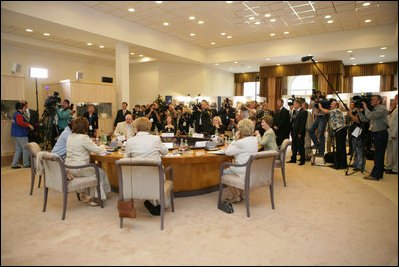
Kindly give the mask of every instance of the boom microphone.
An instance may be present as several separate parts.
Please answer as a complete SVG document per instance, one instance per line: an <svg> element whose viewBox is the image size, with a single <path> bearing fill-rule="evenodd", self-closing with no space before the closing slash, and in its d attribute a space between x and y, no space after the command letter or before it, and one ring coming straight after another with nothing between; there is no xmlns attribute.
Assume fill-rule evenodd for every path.
<svg viewBox="0 0 399 267"><path fill-rule="evenodd" d="M304 56L306 57L302 57L301 60L303 62L308 61L314 58L312 57L314 56Z"/></svg>

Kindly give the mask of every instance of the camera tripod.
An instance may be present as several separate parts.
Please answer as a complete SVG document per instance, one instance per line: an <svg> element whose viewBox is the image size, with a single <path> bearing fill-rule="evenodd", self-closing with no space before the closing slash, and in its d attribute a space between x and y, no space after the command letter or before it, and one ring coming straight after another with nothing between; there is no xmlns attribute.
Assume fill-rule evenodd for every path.
<svg viewBox="0 0 399 267"><path fill-rule="evenodd" d="M366 148L364 139L362 139L362 153L363 151L362 158L362 166L360 170L353 170L350 174L349 171L350 167L352 163L353 158L354 160L354 155L356 154L355 149L352 149L350 157L348 166L346 171L345 174L347 176L354 174L360 171L362 173L366 172L364 173L370 174L369 172L365 171L366 157ZM352 168L355 169L355 167ZM360 138L359 136L358 138Z"/></svg>
<svg viewBox="0 0 399 267"><path fill-rule="evenodd" d="M333 150L334 160L334 164L332 165L325 165L326 161L323 154L323 156L317 156L319 153L319 147L316 147L315 153L314 154L312 149L311 166L329 167L333 167L336 168L336 153L335 142L336 144L335 135L335 131L333 130L331 135L331 139L332 145L331 143ZM315 164L315 158L317 157L323 157L324 161L324 163L323 165L319 164Z"/></svg>

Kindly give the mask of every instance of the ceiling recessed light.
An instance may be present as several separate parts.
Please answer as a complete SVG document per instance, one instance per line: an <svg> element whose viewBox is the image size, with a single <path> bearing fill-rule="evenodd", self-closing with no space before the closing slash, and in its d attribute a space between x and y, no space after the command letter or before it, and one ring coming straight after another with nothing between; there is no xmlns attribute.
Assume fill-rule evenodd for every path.
<svg viewBox="0 0 399 267"><path fill-rule="evenodd" d="M355 63L352 65L357 65L357 63Z"/></svg>
<svg viewBox="0 0 399 267"><path fill-rule="evenodd" d="M270 17L272 15L268 13L264 15L266 16L264 17Z"/></svg>
<svg viewBox="0 0 399 267"><path fill-rule="evenodd" d="M381 55L378 57L385 57L385 55Z"/></svg>
<svg viewBox="0 0 399 267"><path fill-rule="evenodd" d="M253 24L259 25L261 22L258 21Z"/></svg>
<svg viewBox="0 0 399 267"><path fill-rule="evenodd" d="M352 50L348 50L347 53L352 53Z"/></svg>
<svg viewBox="0 0 399 267"><path fill-rule="evenodd" d="M189 20L193 20L197 17L194 16L191 16L190 15Z"/></svg>
<svg viewBox="0 0 399 267"><path fill-rule="evenodd" d="M198 24L204 24L204 21L200 20L199 22L198 20Z"/></svg>
<svg viewBox="0 0 399 267"><path fill-rule="evenodd" d="M247 19L251 20L255 20L255 17L250 17Z"/></svg>
<svg viewBox="0 0 399 267"><path fill-rule="evenodd" d="M315 60L316 64L318 61L319 60Z"/></svg>
<svg viewBox="0 0 399 267"><path fill-rule="evenodd" d="M229 4L233 3L233 1L224 1Z"/></svg>
<svg viewBox="0 0 399 267"><path fill-rule="evenodd" d="M275 33L271 33L270 36L275 36L276 34Z"/></svg>
<svg viewBox="0 0 399 267"><path fill-rule="evenodd" d="M91 43L87 43L88 46L91 46L93 44Z"/></svg>
<svg viewBox="0 0 399 267"><path fill-rule="evenodd" d="M190 36L195 36L195 33L190 33Z"/></svg>
<svg viewBox="0 0 399 267"><path fill-rule="evenodd" d="M31 29L26 29L26 32L33 32L33 30Z"/></svg>
<svg viewBox="0 0 399 267"><path fill-rule="evenodd" d="M222 35L226 35L226 33L222 32L223 33L219 33Z"/></svg>
<svg viewBox="0 0 399 267"><path fill-rule="evenodd" d="M214 42L209 43L212 45L213 45L217 44Z"/></svg>
<svg viewBox="0 0 399 267"><path fill-rule="evenodd" d="M379 64L384 63L383 61L380 61L378 62Z"/></svg>
<svg viewBox="0 0 399 267"><path fill-rule="evenodd" d="M135 53L133 52L131 52L130 55L135 55Z"/></svg>
<svg viewBox="0 0 399 267"><path fill-rule="evenodd" d="M231 36L227 36L228 39L229 37L229 39L233 37Z"/></svg>
<svg viewBox="0 0 399 267"><path fill-rule="evenodd" d="M158 4L160 4L164 1L154 1Z"/></svg>
<svg viewBox="0 0 399 267"><path fill-rule="evenodd" d="M143 57L143 55L139 55L139 57Z"/></svg>
<svg viewBox="0 0 399 267"><path fill-rule="evenodd" d="M164 22L163 24L164 26L168 26L170 24L168 22Z"/></svg>
<svg viewBox="0 0 399 267"><path fill-rule="evenodd" d="M280 66L280 63L275 64L278 66Z"/></svg>
<svg viewBox="0 0 399 267"><path fill-rule="evenodd" d="M275 22L277 20L275 19L270 19L270 22Z"/></svg>
<svg viewBox="0 0 399 267"><path fill-rule="evenodd" d="M130 12L134 12L136 10L133 8L129 8L128 11Z"/></svg>
<svg viewBox="0 0 399 267"><path fill-rule="evenodd" d="M372 21L371 19L368 19L363 21L366 23L368 23Z"/></svg>
<svg viewBox="0 0 399 267"><path fill-rule="evenodd" d="M100 45L99 48L104 48L104 46L102 45Z"/></svg>
<svg viewBox="0 0 399 267"><path fill-rule="evenodd" d="M251 66L247 66L247 68L251 68Z"/></svg>
<svg viewBox="0 0 399 267"><path fill-rule="evenodd" d="M43 33L44 36L50 36L50 33Z"/></svg>
<svg viewBox="0 0 399 267"><path fill-rule="evenodd" d="M370 6L372 4L370 2L366 2L361 5L363 6Z"/></svg>
<svg viewBox="0 0 399 267"><path fill-rule="evenodd" d="M215 63L214 65L219 65L219 63Z"/></svg>
<svg viewBox="0 0 399 267"><path fill-rule="evenodd" d="M285 32L283 33L285 34L289 34L289 32L287 31Z"/></svg>
<svg viewBox="0 0 399 267"><path fill-rule="evenodd" d="M383 50L387 49L387 47L382 47L379 49Z"/></svg>
<svg viewBox="0 0 399 267"><path fill-rule="evenodd" d="M330 24L334 22L333 20L328 20L327 23Z"/></svg>
<svg viewBox="0 0 399 267"><path fill-rule="evenodd" d="M325 19L328 19L332 17L331 15L327 15L326 14Z"/></svg>
<svg viewBox="0 0 399 267"><path fill-rule="evenodd" d="M239 62L235 61L234 64L237 64Z"/></svg>
<svg viewBox="0 0 399 267"><path fill-rule="evenodd" d="M268 61L271 59L269 58L264 59Z"/></svg>
<svg viewBox="0 0 399 267"><path fill-rule="evenodd" d="M354 60L355 58L356 57L351 57L350 60Z"/></svg>

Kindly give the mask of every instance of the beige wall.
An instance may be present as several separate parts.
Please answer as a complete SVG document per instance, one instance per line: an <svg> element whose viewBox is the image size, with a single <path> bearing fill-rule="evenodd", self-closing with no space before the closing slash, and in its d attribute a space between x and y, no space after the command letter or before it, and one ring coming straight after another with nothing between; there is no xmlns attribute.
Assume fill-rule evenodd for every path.
<svg viewBox="0 0 399 267"><path fill-rule="evenodd" d="M210 96L216 96L221 95L225 96L234 95L234 77L232 73L221 71L198 64L163 62L145 62L147 63L130 64L130 91L129 110L136 104L143 104L150 103L155 100L158 94L164 97L166 95L181 95L185 96L189 93L193 96L199 94ZM2 41L1 46L1 73L6 74L11 74L11 67L14 62L21 64L21 72L25 77L25 98L30 104L31 108L36 109L35 82L34 78L29 78L29 66L35 66L49 69L49 77L46 79L38 79L39 103L40 114L43 110L43 105L46 95L46 91L42 88L42 84L68 79L74 80L76 71L84 71L84 81L89 81L100 82L102 76L113 77L115 82L115 63L110 61L91 59L87 57L80 57L72 55L60 54L56 52L40 50L36 48L17 45ZM121 103L116 103L116 109L120 109Z"/></svg>
<svg viewBox="0 0 399 267"><path fill-rule="evenodd" d="M25 98L28 102L31 108L36 109L35 79L29 77L29 67L32 66L47 68L49 72L47 79L38 79L39 108L40 114L44 109L43 105L46 95L46 91L42 88L41 84L58 81L66 79L75 79L76 71L84 71L84 80L101 82L101 76L115 77L115 67L114 63L87 58L68 55L64 55L53 52L45 51L38 49L14 45L7 43L1 42L1 74L11 74L11 67L14 62L21 64L21 74L25 76Z"/></svg>

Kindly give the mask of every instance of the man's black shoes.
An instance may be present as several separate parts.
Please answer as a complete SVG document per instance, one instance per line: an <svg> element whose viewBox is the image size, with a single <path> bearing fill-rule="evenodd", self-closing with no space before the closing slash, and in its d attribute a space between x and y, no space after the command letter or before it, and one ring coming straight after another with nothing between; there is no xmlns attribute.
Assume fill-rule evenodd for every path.
<svg viewBox="0 0 399 267"><path fill-rule="evenodd" d="M154 206L150 201L146 200L145 199L144 204L145 206L152 215L156 216L160 216L160 205Z"/></svg>

